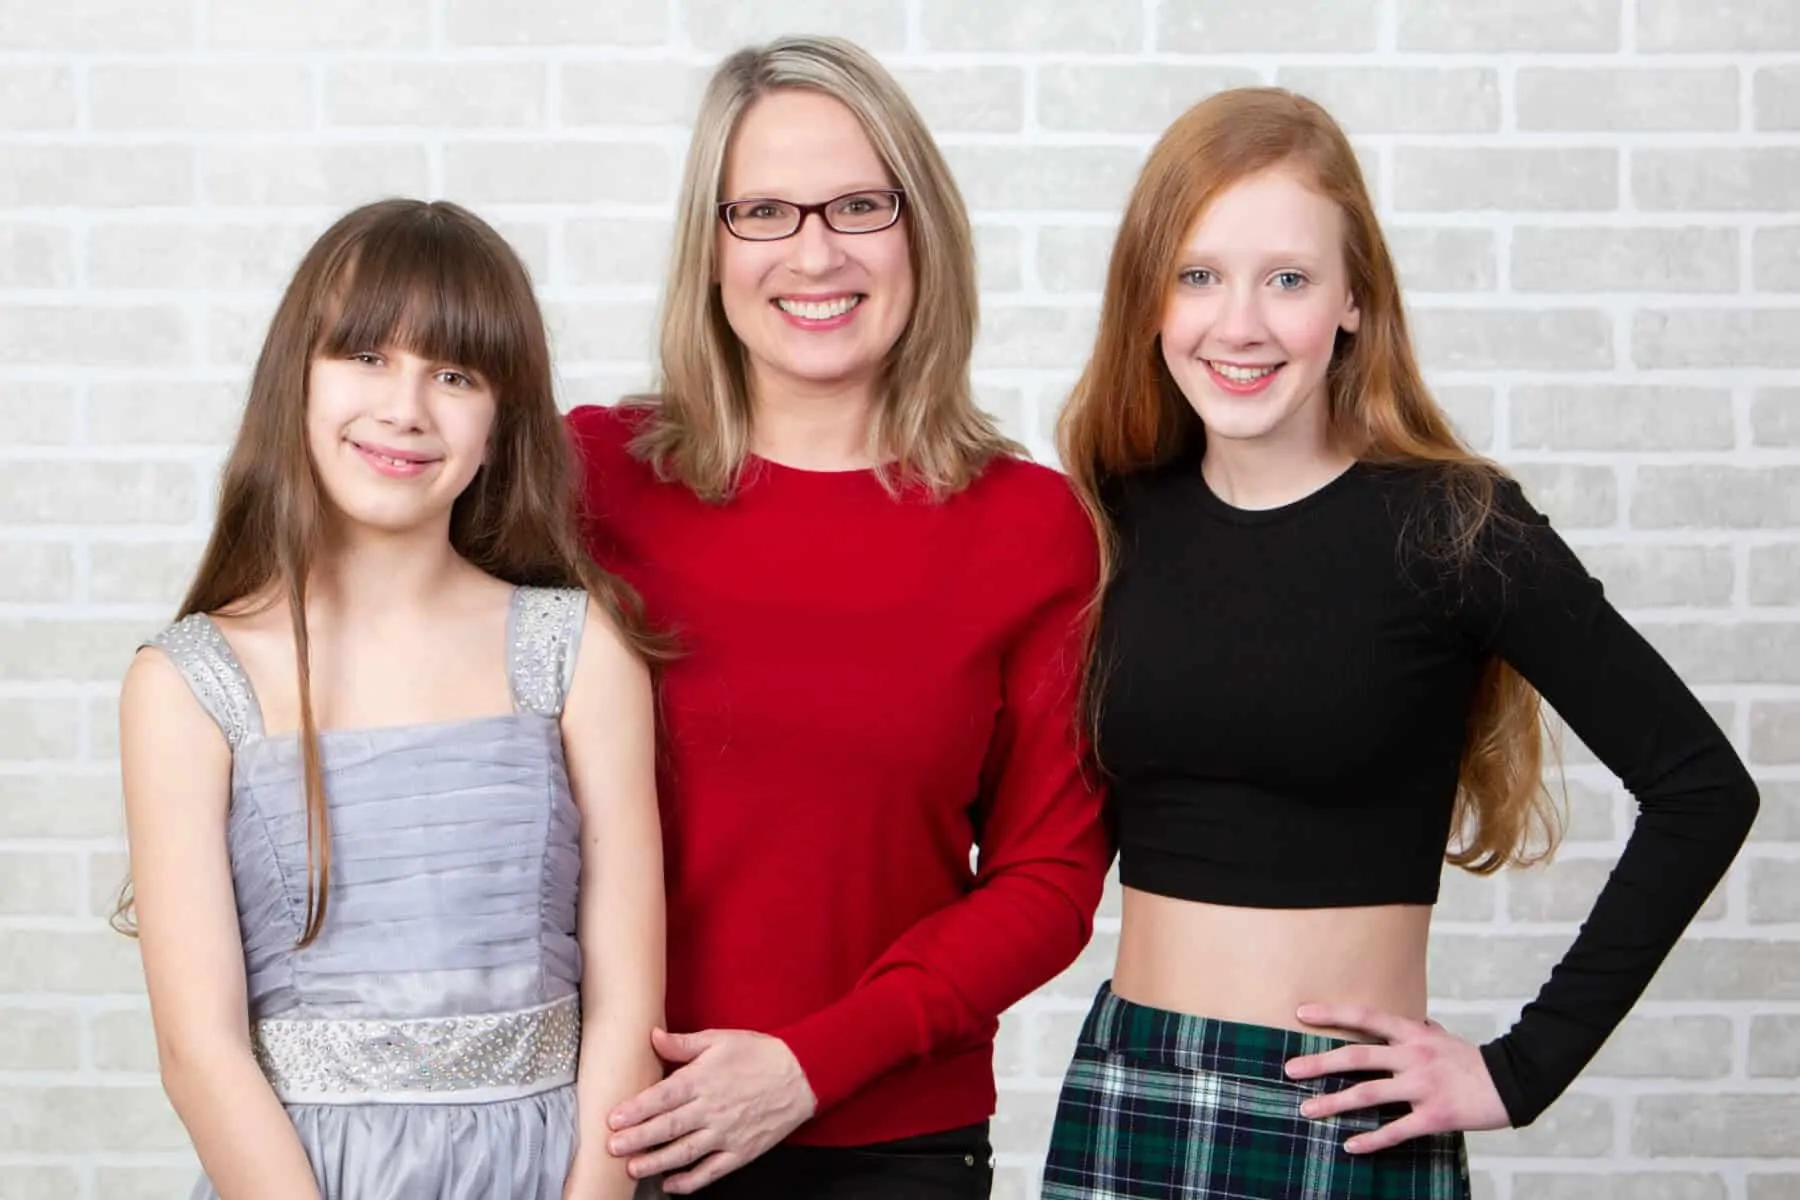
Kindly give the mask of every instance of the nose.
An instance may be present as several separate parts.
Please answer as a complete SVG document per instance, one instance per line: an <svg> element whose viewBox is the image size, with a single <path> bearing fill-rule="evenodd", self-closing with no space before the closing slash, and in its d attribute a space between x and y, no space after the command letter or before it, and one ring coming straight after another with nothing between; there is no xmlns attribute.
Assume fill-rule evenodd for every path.
<svg viewBox="0 0 1800 1200"><path fill-rule="evenodd" d="M798 273L813 276L825 274L838 265L842 257L839 236L831 230L820 213L808 213L803 218L799 229L792 237L792 266Z"/></svg>
<svg viewBox="0 0 1800 1200"><path fill-rule="evenodd" d="M1266 326L1261 310L1261 289L1254 286L1235 286L1227 290L1222 309L1213 329L1214 336L1219 340L1235 346L1255 345L1266 338Z"/></svg>
<svg viewBox="0 0 1800 1200"><path fill-rule="evenodd" d="M430 375L421 367L412 364L402 363L385 373L372 398L372 415L384 425L401 430L415 431L422 428L425 421L426 393L431 383Z"/></svg>

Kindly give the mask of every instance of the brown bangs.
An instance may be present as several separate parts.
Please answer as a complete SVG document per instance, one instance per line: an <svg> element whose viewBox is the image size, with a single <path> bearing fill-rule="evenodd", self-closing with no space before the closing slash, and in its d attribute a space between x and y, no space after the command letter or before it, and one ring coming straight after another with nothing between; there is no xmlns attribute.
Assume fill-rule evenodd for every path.
<svg viewBox="0 0 1800 1200"><path fill-rule="evenodd" d="M520 327L519 294L530 287L515 257L497 253L491 237L433 205L390 213L350 246L329 290L313 353L332 357L393 346L434 361L450 363L479 374L492 386L506 388L528 372L516 349L531 342L536 332Z"/></svg>

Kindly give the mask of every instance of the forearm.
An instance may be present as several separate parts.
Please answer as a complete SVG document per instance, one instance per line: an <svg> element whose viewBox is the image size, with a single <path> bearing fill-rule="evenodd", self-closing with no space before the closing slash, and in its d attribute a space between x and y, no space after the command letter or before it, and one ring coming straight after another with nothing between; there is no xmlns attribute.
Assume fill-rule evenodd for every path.
<svg viewBox="0 0 1800 1200"><path fill-rule="evenodd" d="M1664 796L1641 814L1626 848L1577 938L1546 984L1508 1033L1483 1047L1484 1057L1514 1125L1530 1124L1573 1081L1631 1009L1729 867L1757 812L1758 793L1746 773L1734 785L1681 797Z"/></svg>
<svg viewBox="0 0 1800 1200"><path fill-rule="evenodd" d="M607 1149L609 1131L607 1117L617 1106L661 1080L663 1071L650 1043L650 1031L656 1020L652 1017L603 1016L584 1022L577 1078L578 1147L564 1194L567 1200L630 1200L635 1185L626 1169L626 1158L614 1157Z"/></svg>
<svg viewBox="0 0 1800 1200"><path fill-rule="evenodd" d="M991 1038L1001 1013L1066 967L1087 943L1105 861L1097 856L1060 886L1042 879L1000 877L910 929L841 1000L775 1033L793 1049L823 1110L832 1107L886 1071L926 1057L969 1048Z"/></svg>
<svg viewBox="0 0 1800 1200"><path fill-rule="evenodd" d="M185 1050L165 1049L162 1081L172 1105L187 1129L205 1173L222 1200L319 1200L321 1194L313 1170L291 1120L248 1051L234 1045Z"/></svg>

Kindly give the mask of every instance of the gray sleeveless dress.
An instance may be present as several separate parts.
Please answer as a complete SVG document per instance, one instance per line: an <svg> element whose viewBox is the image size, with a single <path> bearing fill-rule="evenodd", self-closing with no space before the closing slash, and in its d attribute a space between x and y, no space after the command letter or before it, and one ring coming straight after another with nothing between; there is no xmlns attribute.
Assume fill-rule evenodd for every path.
<svg viewBox="0 0 1800 1200"><path fill-rule="evenodd" d="M252 1039L259 1064L293 1120L326 1200L559 1200L576 1142L574 1079L579 1029L577 915L579 820L565 772L559 720L587 606L579 590L519 588L512 598L508 624L508 665L514 713L439 724L325 731L319 739L333 847L328 908L321 936L297 951L306 909L308 856L297 737L267 736L247 677L210 618L190 615L155 638L224 732L233 753L228 843L245 958ZM217 1193L202 1179L192 1196L206 1200Z"/></svg>

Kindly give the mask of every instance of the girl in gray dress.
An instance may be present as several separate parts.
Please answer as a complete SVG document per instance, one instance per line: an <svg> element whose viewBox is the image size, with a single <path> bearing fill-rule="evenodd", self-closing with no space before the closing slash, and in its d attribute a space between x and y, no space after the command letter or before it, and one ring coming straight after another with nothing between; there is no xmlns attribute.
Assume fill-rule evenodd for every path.
<svg viewBox="0 0 1800 1200"><path fill-rule="evenodd" d="M630 1197L633 1182L604 1148L604 1113L661 1076L648 1038L662 1011L663 907L648 662L660 653L623 586L585 561L574 523L571 466L553 397L545 330L523 265L495 231L454 204L390 200L349 213L309 251L276 311L253 376L242 426L227 463L213 534L175 623L134 659L121 692L121 754L138 926L165 1088L206 1170L196 1197L384 1200Z"/></svg>

